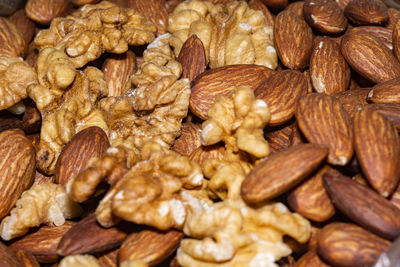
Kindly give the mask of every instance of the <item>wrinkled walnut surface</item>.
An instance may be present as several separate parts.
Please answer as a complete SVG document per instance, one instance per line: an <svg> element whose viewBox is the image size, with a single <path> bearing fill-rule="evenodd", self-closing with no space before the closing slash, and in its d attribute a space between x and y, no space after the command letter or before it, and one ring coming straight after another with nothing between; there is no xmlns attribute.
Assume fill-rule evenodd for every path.
<svg viewBox="0 0 400 267"><path fill-rule="evenodd" d="M65 257L60 261L59 267L100 267L102 266L99 262L94 256L90 255L83 255L77 254L79 255L73 255Z"/></svg>

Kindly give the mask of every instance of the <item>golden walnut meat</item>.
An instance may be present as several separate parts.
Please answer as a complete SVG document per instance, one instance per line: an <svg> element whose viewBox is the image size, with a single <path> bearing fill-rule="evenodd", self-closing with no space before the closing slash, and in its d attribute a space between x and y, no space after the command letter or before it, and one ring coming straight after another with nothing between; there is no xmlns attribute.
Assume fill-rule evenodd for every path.
<svg viewBox="0 0 400 267"><path fill-rule="evenodd" d="M82 255L78 254L76 255L71 255L63 258L60 262L59 267L100 267L102 266L99 262L94 256L90 255Z"/></svg>
<svg viewBox="0 0 400 267"><path fill-rule="evenodd" d="M171 43L174 47L176 55L180 52L183 44L192 34L196 34L201 40L204 46L207 58L211 68L215 68L227 65L240 64L253 64L262 65L274 69L277 67L277 55L274 46L272 28L266 24L263 13L250 8L245 1L233 1L224 6L220 4L214 5L207 1L192 0L181 3L177 6L169 17L168 24L168 31L174 34Z"/></svg>
<svg viewBox="0 0 400 267"><path fill-rule="evenodd" d="M18 57L0 56L0 110L6 109L16 104L21 100L27 97L27 87L32 84L37 83L37 76L35 70L26 63L23 59Z"/></svg>
<svg viewBox="0 0 400 267"><path fill-rule="evenodd" d="M17 202L15 208L11 210L10 215L3 219L0 226L0 234L2 239L9 240L27 233L30 227L36 227L42 224L53 225L58 226L64 224L65 219L73 218L79 215L82 211L80 207L68 197L61 185L59 185L50 183L34 184L29 190L25 191Z"/></svg>
<svg viewBox="0 0 400 267"><path fill-rule="evenodd" d="M290 254L292 250L282 241L283 235L288 235L301 243L305 243L310 238L311 227L309 222L301 216L295 213L291 213L282 203L274 203L256 208L249 207L242 200L223 200L225 201L213 204L210 209L191 214L187 218L184 228L185 234L190 238L182 239L177 255L179 264L184 267L228 266L233 267L257 266L261 262L266 266L278 266L274 262Z"/></svg>
<svg viewBox="0 0 400 267"><path fill-rule="evenodd" d="M129 45L141 45L149 43L154 39L157 28L143 16L133 9L129 9L121 8L111 2L103 1L94 5L86 5L71 15L64 18L57 18L52 21L49 29L43 30L39 32L34 41L38 48L53 47L63 51L71 60L77 69L85 65L85 64L98 58L103 52L107 52L120 54L127 51Z"/></svg>
<svg viewBox="0 0 400 267"><path fill-rule="evenodd" d="M238 152L240 150L244 151L258 158L267 156L270 152L268 143L263 136L263 129L270 120L270 113L267 105L263 100L255 99L253 91L249 87L242 86L234 89L231 97L218 96L215 103L208 112L209 119L203 122L200 136L202 144L207 146L223 141L228 151Z"/></svg>

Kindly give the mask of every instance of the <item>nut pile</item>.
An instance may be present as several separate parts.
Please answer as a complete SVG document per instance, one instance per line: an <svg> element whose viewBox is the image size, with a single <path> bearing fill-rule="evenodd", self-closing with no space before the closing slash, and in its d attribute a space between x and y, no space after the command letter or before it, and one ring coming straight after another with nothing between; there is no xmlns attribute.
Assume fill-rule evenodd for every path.
<svg viewBox="0 0 400 267"><path fill-rule="evenodd" d="M146 266L220 267L320 266L373 266L380 256L400 234L400 11L388 7L380 0L310 0L290 2L286 0L51 0L29 0L18 10L7 8L8 15L0 18L0 266L7 266L137 267Z"/></svg>

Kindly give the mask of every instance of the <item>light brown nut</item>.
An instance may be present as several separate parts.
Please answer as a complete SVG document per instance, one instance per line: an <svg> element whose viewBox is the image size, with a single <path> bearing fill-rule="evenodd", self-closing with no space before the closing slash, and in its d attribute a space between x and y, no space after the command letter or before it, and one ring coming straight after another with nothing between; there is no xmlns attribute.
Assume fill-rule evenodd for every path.
<svg viewBox="0 0 400 267"><path fill-rule="evenodd" d="M24 267L40 267L39 263L38 262L34 256L29 252L25 250L19 250L15 252L18 258L24 265Z"/></svg>
<svg viewBox="0 0 400 267"><path fill-rule="evenodd" d="M400 64L389 49L377 38L367 32L359 31L348 31L343 37L341 41L341 52L350 66L363 77L375 83L383 82L398 77L400 74Z"/></svg>
<svg viewBox="0 0 400 267"><path fill-rule="evenodd" d="M288 203L291 209L300 214L308 219L318 222L322 222L327 220L331 218L335 213L335 209L323 185L322 176L326 173L330 173L335 175L339 172L327 165L322 168L312 177L301 184L288 195Z"/></svg>
<svg viewBox="0 0 400 267"><path fill-rule="evenodd" d="M273 27L274 23L274 16L264 4L262 1L263 0L250 0L248 4L251 9L258 10L262 12L263 13L265 22L267 26Z"/></svg>
<svg viewBox="0 0 400 267"><path fill-rule="evenodd" d="M206 146L201 146L197 148L197 149L193 151L189 158L190 158L191 161L195 162L201 166L203 165L203 164L206 160L211 159L223 160L224 157L226 153L226 149L223 145L217 144L218 145Z"/></svg>
<svg viewBox="0 0 400 267"><path fill-rule="evenodd" d="M387 8L383 2L379 0L353 0L349 2L344 10L345 15L349 20L355 24L363 25L366 24L384 24L388 19L389 14Z"/></svg>
<svg viewBox="0 0 400 267"><path fill-rule="evenodd" d="M264 4L271 8L275 10L279 10L285 8L288 4L288 0L261 0Z"/></svg>
<svg viewBox="0 0 400 267"><path fill-rule="evenodd" d="M41 173L37 171L35 173L34 183L33 184L51 183L54 183L54 176L46 176Z"/></svg>
<svg viewBox="0 0 400 267"><path fill-rule="evenodd" d="M400 183L397 188L393 194L392 195L390 200L392 204L396 206L399 210L400 208Z"/></svg>
<svg viewBox="0 0 400 267"><path fill-rule="evenodd" d="M119 248L114 250L113 250L100 256L98 259L102 267L118 267L118 258Z"/></svg>
<svg viewBox="0 0 400 267"><path fill-rule="evenodd" d="M357 223L374 233L384 238L393 239L399 235L400 231L400 222L398 219L400 215L400 210L389 201L364 185L354 181L351 179L342 175L341 176L333 175L326 173L323 177L324 185L336 208Z"/></svg>
<svg viewBox="0 0 400 267"><path fill-rule="evenodd" d="M181 155L189 157L192 153L194 151L201 146L200 136L201 124L196 124L191 122L187 122L182 124L182 126L181 135L175 140L174 144L171 149L176 152L180 153Z"/></svg>
<svg viewBox="0 0 400 267"><path fill-rule="evenodd" d="M352 29L352 30L357 31L364 31L376 37L386 46L391 50L393 49L393 30L386 27L374 26L360 26Z"/></svg>
<svg viewBox="0 0 400 267"><path fill-rule="evenodd" d="M27 43L26 43L22 34L18 29L9 19L0 16L0 55L10 56L17 57L22 57L25 55Z"/></svg>
<svg viewBox="0 0 400 267"><path fill-rule="evenodd" d="M271 114L271 118L268 125L274 126L283 124L288 121L293 117L297 100L303 95L307 94L307 81L305 77L301 72L293 70L285 70L277 72L267 79L259 86L255 89L255 95L257 99L262 99L267 104Z"/></svg>
<svg viewBox="0 0 400 267"><path fill-rule="evenodd" d="M24 10L25 9L20 9L8 18L16 27L20 32L24 38L26 44L28 44L32 39L35 33L35 25L33 21L28 18Z"/></svg>
<svg viewBox="0 0 400 267"><path fill-rule="evenodd" d="M0 172L2 176L0 180L0 199L1 203L0 210L0 218L2 218L8 214L14 206L18 199L24 191L30 187L33 182L35 173L35 150L30 141L21 130L16 129L0 132L0 154L2 158L0 162Z"/></svg>
<svg viewBox="0 0 400 267"><path fill-rule="evenodd" d="M314 41L313 49L310 60L310 75L313 87L316 92L332 95L347 90L350 79L350 69L342 55L340 49L340 47L335 41L328 37L317 37Z"/></svg>
<svg viewBox="0 0 400 267"><path fill-rule="evenodd" d="M127 260L142 260L150 266L154 266L160 263L171 255L177 248L184 235L182 232L175 230L170 230L166 232L161 232L154 230L141 230L143 231L136 232L129 235L121 246L118 255L118 262L121 263Z"/></svg>
<svg viewBox="0 0 400 267"><path fill-rule="evenodd" d="M82 6L88 4L93 4L99 2L99 0L73 0L71 1L73 5L78 6Z"/></svg>
<svg viewBox="0 0 400 267"><path fill-rule="evenodd" d="M379 237L371 233L356 225L347 223L331 223L323 228L319 235L317 250L319 255L329 263L335 266L352 266L356 267L369 266L373 266L382 252L386 250L390 244L390 242Z"/></svg>
<svg viewBox="0 0 400 267"><path fill-rule="evenodd" d="M278 127L272 128L268 128L268 132L265 133L265 138L268 142L270 147L271 153L277 153L277 152L285 150L291 146L293 141L294 129L297 126L293 123L289 124L286 124Z"/></svg>
<svg viewBox="0 0 400 267"><path fill-rule="evenodd" d="M85 169L90 159L95 157L99 158L103 157L110 146L106 133L100 128L96 126L92 126L81 131L72 137L70 141L65 145L57 161L54 174L55 178L55 182L64 186L68 183L69 180L74 178L84 169Z"/></svg>
<svg viewBox="0 0 400 267"><path fill-rule="evenodd" d="M134 53L129 49L126 53L122 54L110 55L104 62L102 68L104 75L108 88L108 96L111 97L113 96L118 97L124 94L128 88L126 88L130 81L131 76L137 71L136 57Z"/></svg>
<svg viewBox="0 0 400 267"><path fill-rule="evenodd" d="M71 1L57 0L51 0L47 1L37 0L28 0L25 6L25 10L28 17L34 21L40 24L47 25L55 18L63 15L67 10Z"/></svg>
<svg viewBox="0 0 400 267"><path fill-rule="evenodd" d="M304 6L305 1L297 1L289 4L285 9L286 10L288 10L296 14L303 20L304 20L303 6Z"/></svg>
<svg viewBox="0 0 400 267"><path fill-rule="evenodd" d="M400 77L398 78L392 79L385 82L379 83L372 87L368 94L367 99L367 101L375 103L395 103L400 104Z"/></svg>
<svg viewBox="0 0 400 267"><path fill-rule="evenodd" d="M363 173L373 188L383 196L388 197L395 190L400 178L400 146L398 133L392 124L382 115L371 109L366 108L356 114L354 120L354 143L356 155L362 169Z"/></svg>
<svg viewBox="0 0 400 267"><path fill-rule="evenodd" d="M157 28L157 35L161 35L166 33L167 31L168 17L168 13L165 4L165 0L136 0L134 1L129 1L129 6L127 7L133 8L149 19Z"/></svg>
<svg viewBox="0 0 400 267"><path fill-rule="evenodd" d="M16 254L1 242L0 243L0 265L6 267L23 267L25 266L23 262L18 258Z"/></svg>
<svg viewBox="0 0 400 267"><path fill-rule="evenodd" d="M215 102L217 96L228 96L231 94L234 87L243 86L248 86L254 91L266 78L270 77L273 71L267 67L255 65L240 65L234 65L222 67L203 72L192 82L190 101L190 110L197 116L204 120L208 118L207 112Z"/></svg>
<svg viewBox="0 0 400 267"><path fill-rule="evenodd" d="M400 18L400 11L398 9L392 8L388 8L389 18L389 20L386 26L389 29L393 29L395 25Z"/></svg>
<svg viewBox="0 0 400 267"><path fill-rule="evenodd" d="M116 227L106 228L101 227L97 222L95 214L92 214L78 222L70 229L64 235L58 244L57 249L57 255L66 256L76 254L89 254L100 253L108 251L118 247L122 244L127 235L125 232Z"/></svg>
<svg viewBox="0 0 400 267"><path fill-rule="evenodd" d="M310 250L306 253L299 259L297 261L293 267L329 267L329 265L324 262L318 255L316 249L311 249L313 250Z"/></svg>
<svg viewBox="0 0 400 267"><path fill-rule="evenodd" d="M34 255L37 260L44 263L53 262L57 261L58 257L56 249L59 242L65 233L73 226L74 222L66 221L66 223L60 226L42 226L35 232L29 234L15 241L10 244L10 248L15 251L20 250L25 250Z"/></svg>
<svg viewBox="0 0 400 267"><path fill-rule="evenodd" d="M100 263L99 262L94 256L90 255L84 255L79 254L75 255L71 255L63 258L60 262L58 266L59 267L101 267Z"/></svg>
<svg viewBox="0 0 400 267"><path fill-rule="evenodd" d="M301 70L306 68L309 64L309 60L312 48L312 31L308 24L296 14L290 11L286 10L279 13L275 19L274 30L275 45L280 59L285 66L292 69L297 69Z"/></svg>
<svg viewBox="0 0 400 267"><path fill-rule="evenodd" d="M298 122L299 127L305 136L311 143L323 145L329 148L328 162L334 165L344 166L350 161L354 153L353 146L353 134L351 121L350 117L338 100L331 96L317 93L311 93L300 98L297 105L295 114Z"/></svg>
<svg viewBox="0 0 400 267"><path fill-rule="evenodd" d="M176 60L182 65L182 78L188 78L192 82L197 76L205 71L207 63L204 47L201 40L193 33L184 43L180 52Z"/></svg>
<svg viewBox="0 0 400 267"><path fill-rule="evenodd" d="M311 27L315 29L319 32L325 34L336 34L345 31L347 24L347 20L339 6L335 0L306 0L304 4L303 11L305 20Z"/></svg>
<svg viewBox="0 0 400 267"><path fill-rule="evenodd" d="M298 184L312 173L325 158L328 153L328 149L317 145L309 144L299 144L301 145L294 146L282 152L276 153L261 161L247 174L245 179L242 184L241 191L241 196L247 203L254 204L276 197L289 190Z"/></svg>
<svg viewBox="0 0 400 267"><path fill-rule="evenodd" d="M393 29L393 51L397 59L400 60L400 21L398 20Z"/></svg>
<svg viewBox="0 0 400 267"><path fill-rule="evenodd" d="M333 96L342 104L342 105L351 118L353 118L355 114L365 106L369 103L366 101L369 90L370 89L365 89L360 88L356 89L353 89L338 93Z"/></svg>

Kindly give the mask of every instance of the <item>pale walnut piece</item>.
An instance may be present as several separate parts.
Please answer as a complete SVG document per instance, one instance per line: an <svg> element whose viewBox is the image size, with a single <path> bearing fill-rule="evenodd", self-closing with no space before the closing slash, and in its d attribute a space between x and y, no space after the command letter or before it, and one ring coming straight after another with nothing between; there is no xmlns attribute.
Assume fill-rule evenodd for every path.
<svg viewBox="0 0 400 267"><path fill-rule="evenodd" d="M9 240L27 233L30 227L35 227L43 224L59 226L65 223L65 219L73 218L79 215L82 211L80 207L68 197L61 185L46 183L33 185L29 190L28 190L23 193L17 202L15 208L11 210L10 215L2 220L0 227L0 235L3 240Z"/></svg>
<svg viewBox="0 0 400 267"><path fill-rule="evenodd" d="M245 1L233 1L224 5L221 4L215 5L207 1L191 0L179 4L170 15L168 21L168 31L173 34L171 42L176 54L179 54L183 44L192 34L196 34L203 44L205 49L207 59L211 68L215 68L227 65L240 64L251 64L262 65L272 69L277 68L277 55L273 41L273 28L267 24L262 11L255 10L251 9Z"/></svg>
<svg viewBox="0 0 400 267"><path fill-rule="evenodd" d="M98 4L92 5L86 5L66 18L54 18L49 29L43 30L39 32L34 41L39 50L48 47L54 47L65 52L77 68L84 66L85 64L98 58L103 52L107 52L120 54L127 51L129 45L143 45L149 43L154 39L157 28L143 16L133 9L125 9L107 1L103 1Z"/></svg>
<svg viewBox="0 0 400 267"><path fill-rule="evenodd" d="M27 97L27 87L32 84L37 83L37 76L35 70L26 63L23 59L18 57L0 56L0 110L2 110L11 107L16 104L21 100Z"/></svg>
<svg viewBox="0 0 400 267"><path fill-rule="evenodd" d="M100 263L94 256L90 255L84 255L76 254L78 255L73 255L65 257L60 261L59 267L99 267L103 266Z"/></svg>
<svg viewBox="0 0 400 267"><path fill-rule="evenodd" d="M188 216L184 229L184 233L191 238L182 239L177 255L179 264L184 267L193 267L230 266L235 267L258 266L262 262L266 266L279 266L273 262L290 254L291 250L281 239L287 234L299 242L304 243L309 239L311 230L310 223L300 215L291 212L281 203L273 203L256 208L249 207L242 200L225 200L225 201L213 204L209 210L199 212Z"/></svg>
<svg viewBox="0 0 400 267"><path fill-rule="evenodd" d="M154 142L148 142L144 146L141 152L141 157L142 161L139 162L127 172L105 196L99 205L96 211L97 219L99 223L106 227L110 226L116 222L111 212L118 217L131 222L149 225L161 230L167 230L173 228L181 229L188 213L206 208L210 202L207 197L201 196L201 192L193 193L189 191L200 191L195 189L200 189L203 184L203 176L199 165L173 151L164 148L160 145Z"/></svg>
<svg viewBox="0 0 400 267"><path fill-rule="evenodd" d="M94 126L98 126L108 135L108 128L101 112L97 107L97 102L108 94L107 86L102 72L94 67L88 67L83 71L77 71L69 58L62 52L53 48L45 48L40 52L37 63L37 70L39 83L29 86L28 90L28 94L35 102L42 116L42 124L39 148L37 155L37 166L43 173L50 174L54 172L56 162L63 147L75 134L84 129Z"/></svg>
<svg viewBox="0 0 400 267"><path fill-rule="evenodd" d="M120 264L120 267L146 267L149 265L147 264L142 260L138 259L133 259L135 260L129 260L125 261Z"/></svg>

